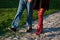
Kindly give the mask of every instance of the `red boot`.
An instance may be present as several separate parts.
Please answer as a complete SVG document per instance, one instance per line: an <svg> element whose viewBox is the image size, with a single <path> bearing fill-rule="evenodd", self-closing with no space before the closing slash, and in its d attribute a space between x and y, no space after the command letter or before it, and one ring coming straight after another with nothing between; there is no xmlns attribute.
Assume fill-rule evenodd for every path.
<svg viewBox="0 0 60 40"><path fill-rule="evenodd" d="M36 30L35 34L38 35L43 32L43 15L45 11L45 9L41 8L38 12L38 23L37 32Z"/></svg>
<svg viewBox="0 0 60 40"><path fill-rule="evenodd" d="M39 27L35 33L37 35L38 35L43 32L43 26L40 27L40 29Z"/></svg>

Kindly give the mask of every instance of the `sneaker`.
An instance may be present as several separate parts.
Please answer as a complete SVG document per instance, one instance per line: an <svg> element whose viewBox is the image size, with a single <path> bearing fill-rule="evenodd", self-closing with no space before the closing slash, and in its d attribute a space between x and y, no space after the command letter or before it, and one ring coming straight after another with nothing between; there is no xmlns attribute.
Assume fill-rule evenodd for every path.
<svg viewBox="0 0 60 40"><path fill-rule="evenodd" d="M33 31L32 30L32 28L30 28L26 31L29 32Z"/></svg>
<svg viewBox="0 0 60 40"><path fill-rule="evenodd" d="M9 28L9 30L16 32L16 29L14 28Z"/></svg>

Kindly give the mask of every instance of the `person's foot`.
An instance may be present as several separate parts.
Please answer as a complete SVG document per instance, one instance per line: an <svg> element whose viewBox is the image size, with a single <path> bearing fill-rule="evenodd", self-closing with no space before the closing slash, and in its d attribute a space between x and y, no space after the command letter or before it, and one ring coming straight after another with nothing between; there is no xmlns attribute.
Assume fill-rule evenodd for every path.
<svg viewBox="0 0 60 40"><path fill-rule="evenodd" d="M14 28L9 28L9 30L16 32L16 29Z"/></svg>
<svg viewBox="0 0 60 40"><path fill-rule="evenodd" d="M40 30L38 30L34 33L37 35L38 35L43 32Z"/></svg>
<svg viewBox="0 0 60 40"><path fill-rule="evenodd" d="M30 28L26 31L29 32L33 31L32 30L32 28Z"/></svg>

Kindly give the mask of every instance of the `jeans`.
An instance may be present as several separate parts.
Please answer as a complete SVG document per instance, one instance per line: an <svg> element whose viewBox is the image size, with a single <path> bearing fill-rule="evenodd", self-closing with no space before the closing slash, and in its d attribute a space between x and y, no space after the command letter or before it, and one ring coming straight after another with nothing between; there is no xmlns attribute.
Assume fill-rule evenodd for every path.
<svg viewBox="0 0 60 40"><path fill-rule="evenodd" d="M33 8L33 2L31 2L31 3L26 0L20 0L19 2L18 11L17 9L17 14L16 14L14 19L12 23L12 27L15 28L19 27L18 26L19 20L21 20L21 17L23 12L26 7L27 11L27 16L28 14L27 18L27 22L30 28L31 26L32 28L32 20Z"/></svg>

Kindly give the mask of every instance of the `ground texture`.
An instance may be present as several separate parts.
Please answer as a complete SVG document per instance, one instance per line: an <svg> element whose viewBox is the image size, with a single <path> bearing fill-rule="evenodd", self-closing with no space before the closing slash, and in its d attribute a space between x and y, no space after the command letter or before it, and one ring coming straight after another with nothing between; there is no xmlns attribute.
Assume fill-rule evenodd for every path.
<svg viewBox="0 0 60 40"><path fill-rule="evenodd" d="M42 33L39 35L35 35L34 32L36 31L37 27L37 23L38 21L37 20L33 22L33 31L31 33L27 33L26 31L27 27L25 27L27 25L25 25L24 24L24 28L18 29L20 30L16 33L12 33L12 32L8 33L8 37L7 34L5 38L4 36L4 38L0 36L0 40L60 40L60 12L56 12L56 13L50 15L44 16L44 22L43 20L44 28L43 33ZM10 33L11 33L13 34L11 36Z"/></svg>

